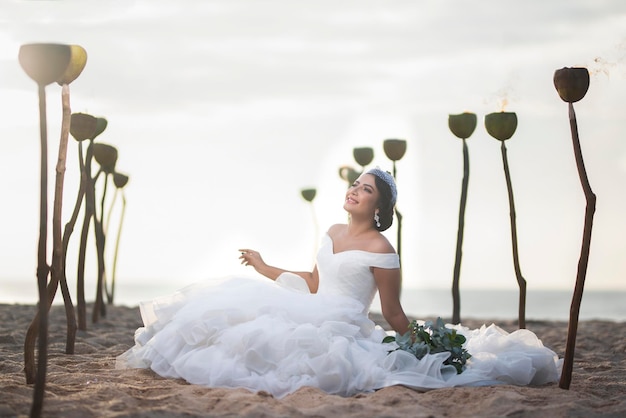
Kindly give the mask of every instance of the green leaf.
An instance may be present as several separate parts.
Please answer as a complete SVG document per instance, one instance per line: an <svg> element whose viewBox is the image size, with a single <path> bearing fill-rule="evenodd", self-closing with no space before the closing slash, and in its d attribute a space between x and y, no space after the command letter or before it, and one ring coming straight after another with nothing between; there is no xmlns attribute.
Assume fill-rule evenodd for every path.
<svg viewBox="0 0 626 418"><path fill-rule="evenodd" d="M398 349L406 351L416 356L418 360L429 354L433 353L449 352L450 354L443 365L453 365L459 374L462 372L467 361L472 355L462 346L466 341L465 337L457 333L455 329L447 328L443 320L439 317L434 325L432 321L426 321L423 325L419 325L415 319L409 324L410 331L402 335L388 336L384 338L383 343L397 342Z"/></svg>
<svg viewBox="0 0 626 418"><path fill-rule="evenodd" d="M393 336L387 336L383 339L383 343L391 343L396 341L396 338Z"/></svg>

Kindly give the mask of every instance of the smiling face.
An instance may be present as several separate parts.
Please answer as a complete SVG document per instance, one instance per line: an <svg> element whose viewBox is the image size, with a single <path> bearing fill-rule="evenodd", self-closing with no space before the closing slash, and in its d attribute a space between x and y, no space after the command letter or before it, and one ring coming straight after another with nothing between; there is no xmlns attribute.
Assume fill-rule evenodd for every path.
<svg viewBox="0 0 626 418"><path fill-rule="evenodd" d="M364 216L372 219L377 208L378 200L380 195L376 185L375 176L371 174L362 174L347 191L344 205L344 209L354 217L357 216Z"/></svg>

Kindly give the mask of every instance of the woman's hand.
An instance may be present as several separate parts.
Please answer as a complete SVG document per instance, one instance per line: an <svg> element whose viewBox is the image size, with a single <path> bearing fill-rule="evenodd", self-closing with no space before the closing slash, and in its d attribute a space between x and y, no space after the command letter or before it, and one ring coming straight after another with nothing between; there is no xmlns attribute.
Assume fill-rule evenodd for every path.
<svg viewBox="0 0 626 418"><path fill-rule="evenodd" d="M289 272L297 275L303 278L306 282L311 293L316 293L319 282L317 267L314 268L313 272L301 272L289 271L267 265L258 252L250 249L239 249L241 254L239 258L241 260L241 264L247 266L251 266L260 274L272 280L276 280L282 273Z"/></svg>
<svg viewBox="0 0 626 418"><path fill-rule="evenodd" d="M262 267L266 266L266 265L261 256L258 252L250 249L240 249L241 254L239 258L242 264L246 266L252 266L257 272L261 272Z"/></svg>

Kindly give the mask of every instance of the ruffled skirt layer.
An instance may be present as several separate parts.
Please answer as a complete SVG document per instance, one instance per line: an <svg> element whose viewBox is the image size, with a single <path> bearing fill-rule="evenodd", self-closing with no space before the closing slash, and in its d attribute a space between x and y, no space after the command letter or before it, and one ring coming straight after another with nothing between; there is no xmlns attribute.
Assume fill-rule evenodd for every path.
<svg viewBox="0 0 626 418"><path fill-rule="evenodd" d="M545 347L531 331L521 330L509 334L494 325L473 330L456 325L457 331L467 337L466 347L472 355L463 373L457 374L453 366L443 366L447 353L428 355L421 360L403 351L394 351L395 344L381 344L386 332L368 319L365 307L356 300L341 296L304 293L285 288L272 281L240 278L230 278L210 281L188 287L168 297L140 304L144 326L135 333L136 345L117 358L116 368L150 368L163 377L181 378L191 383L212 387L245 388L254 391L264 390L280 398L304 386L318 387L328 393L346 396L399 384L421 390L460 385L480 385L506 383L521 385L538 385L558 380L560 364L556 354Z"/></svg>

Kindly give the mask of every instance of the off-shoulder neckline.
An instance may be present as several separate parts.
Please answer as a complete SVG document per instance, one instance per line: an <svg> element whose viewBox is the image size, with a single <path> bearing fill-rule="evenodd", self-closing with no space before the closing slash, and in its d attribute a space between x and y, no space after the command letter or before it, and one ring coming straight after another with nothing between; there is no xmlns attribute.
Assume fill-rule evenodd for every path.
<svg viewBox="0 0 626 418"><path fill-rule="evenodd" d="M330 248L332 255L337 255L345 253L349 253L354 252L370 254L387 256L388 255L398 255L394 252L384 253L375 252L364 250L354 249L350 249L337 252L335 252L334 246L334 242L331 236L326 231L325 236L329 239L331 246L330 244Z"/></svg>

